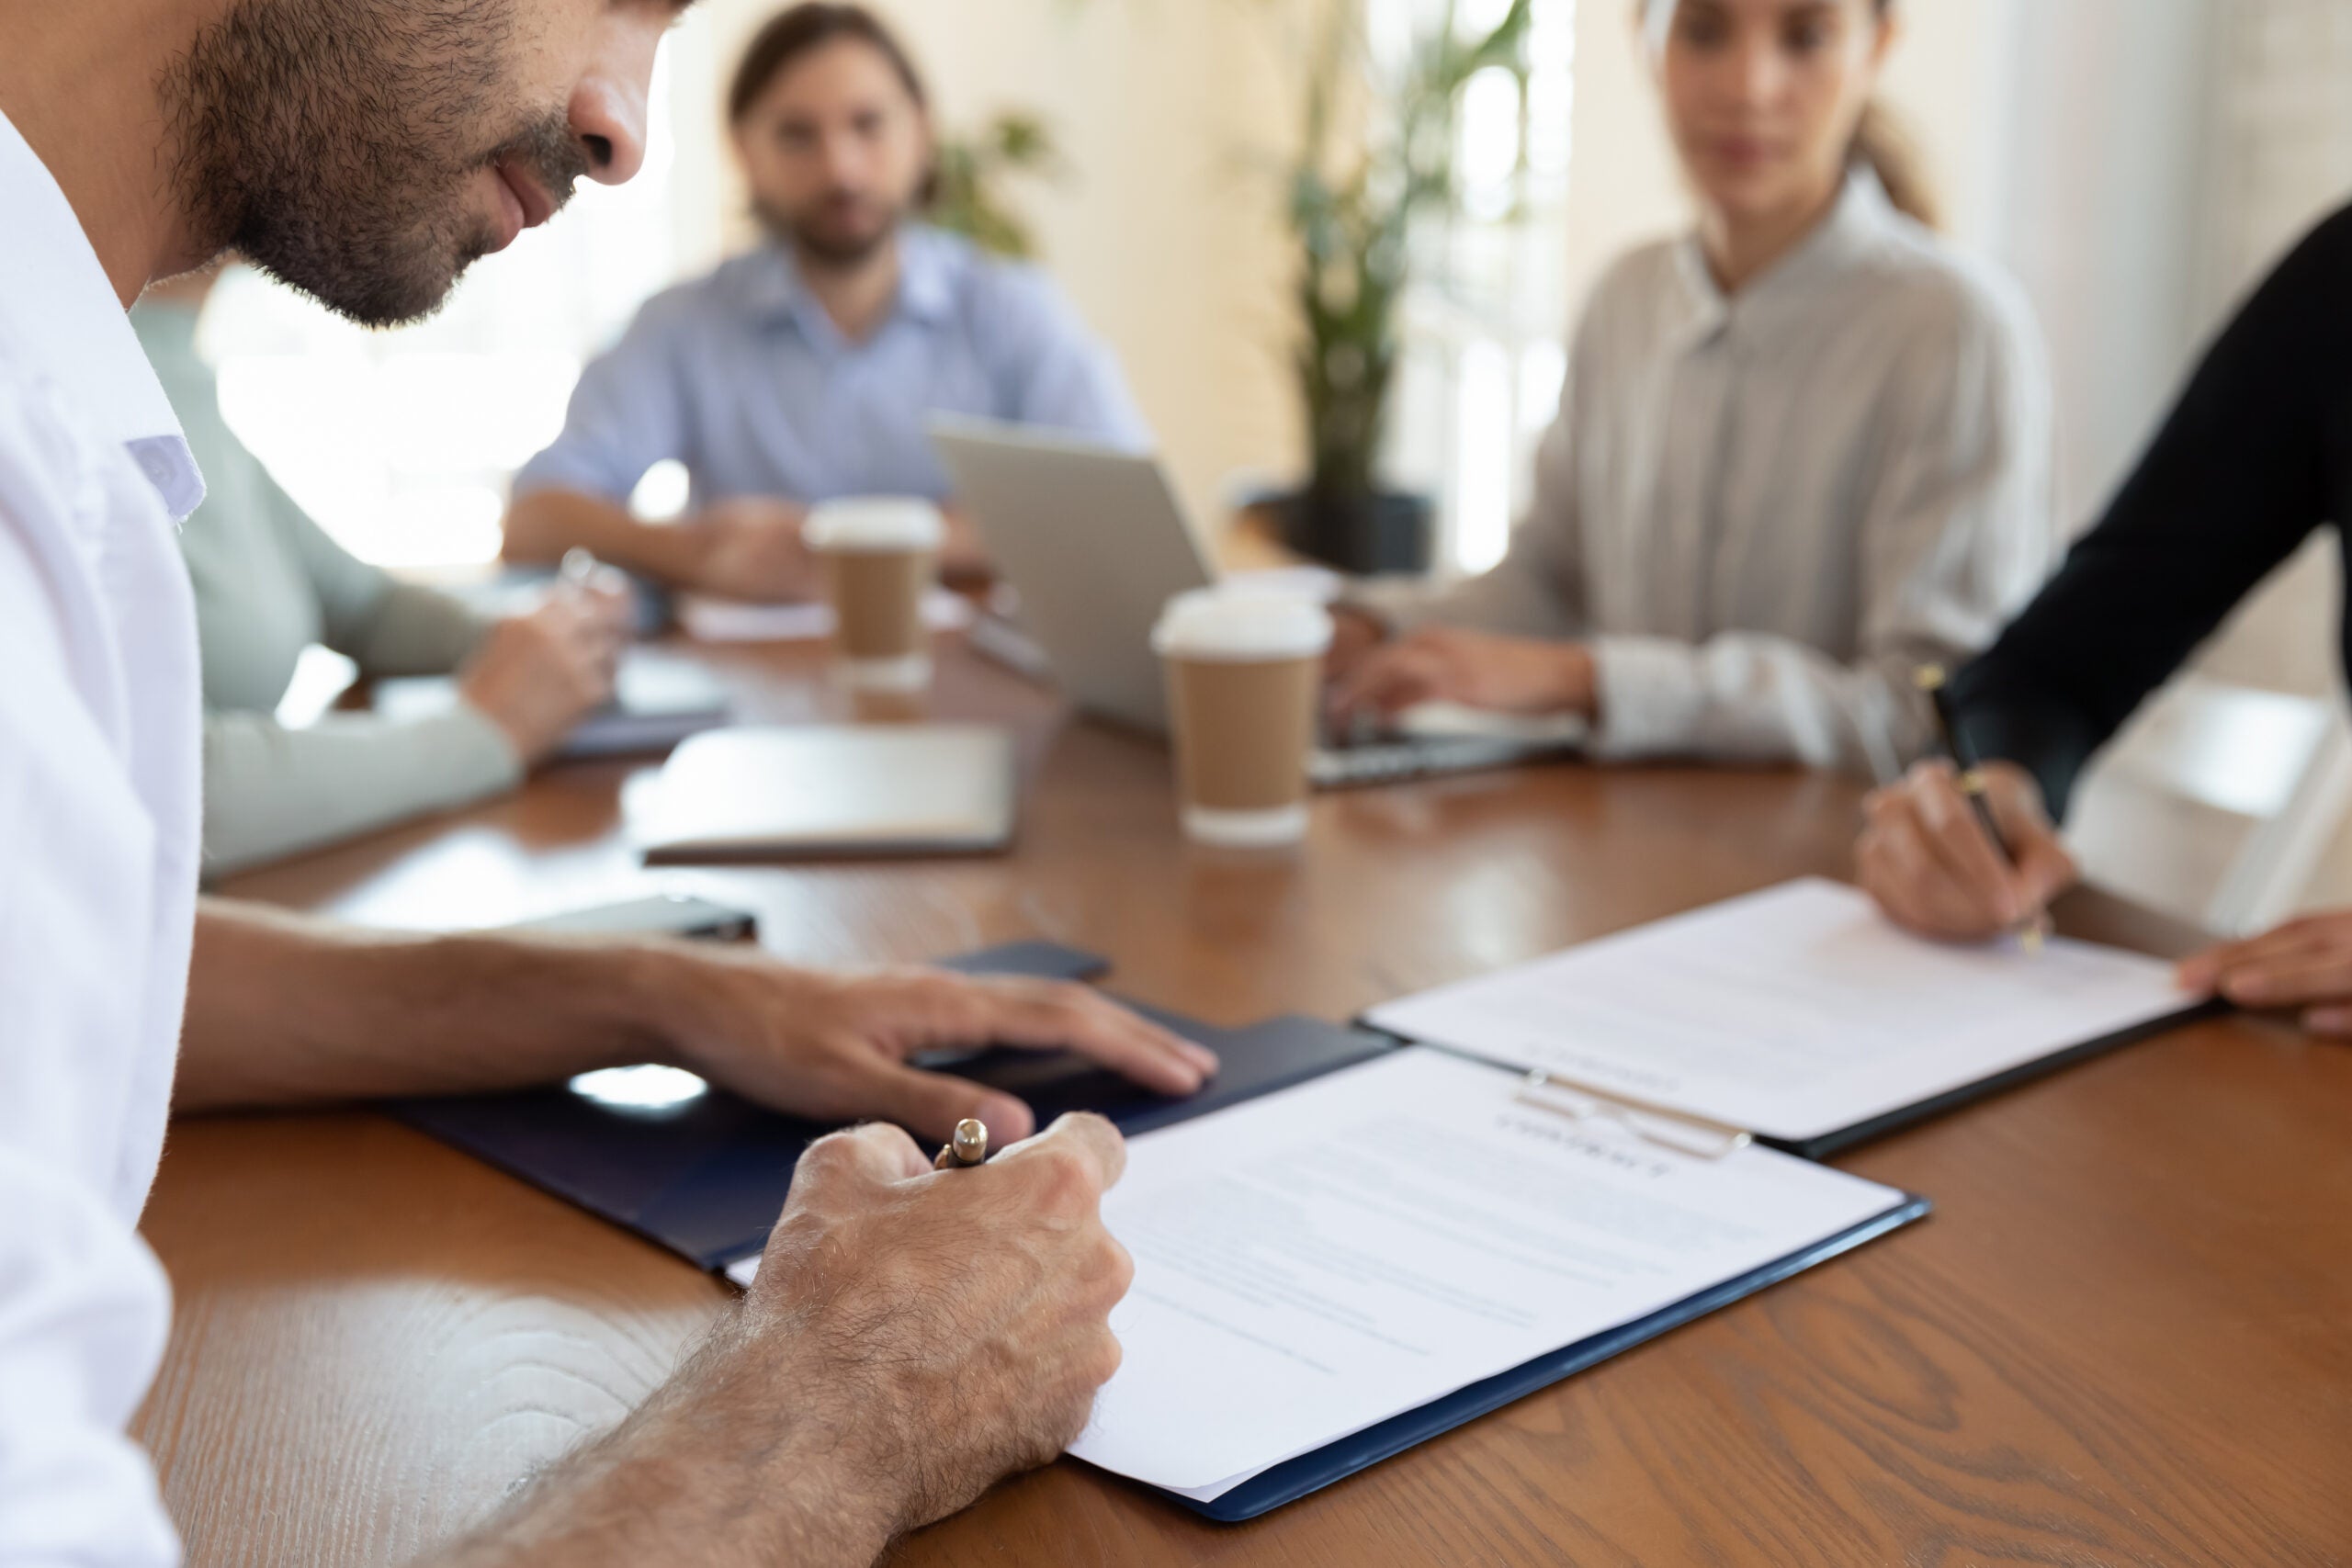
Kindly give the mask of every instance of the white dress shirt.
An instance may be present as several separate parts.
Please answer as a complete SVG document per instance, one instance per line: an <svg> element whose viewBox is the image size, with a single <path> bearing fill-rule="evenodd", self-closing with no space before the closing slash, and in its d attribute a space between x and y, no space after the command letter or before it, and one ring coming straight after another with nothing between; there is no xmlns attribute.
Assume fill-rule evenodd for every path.
<svg viewBox="0 0 2352 1568"><path fill-rule="evenodd" d="M2056 554L2053 410L2043 348L2019 292L1894 210L1873 175L1856 172L1831 214L1797 250L1734 296L1724 295L1693 238L1645 247L1618 263L1597 289L1574 340L1560 413L1540 449L1532 506L1498 569L1445 592L1373 587L1363 601L1403 627L1424 621L1589 642L1598 664L1601 714L1594 749L1608 759L1677 756L1836 766L1885 779L1930 748L1933 729L1912 678L1922 661L1958 663L1983 649L2045 579Z"/></svg>
<svg viewBox="0 0 2352 1568"><path fill-rule="evenodd" d="M185 997L198 874L200 712L191 598L171 529L201 499L202 482L111 286L62 192L13 126L0 116L0 1568L149 1568L178 1560L149 1461L125 1433L164 1348L170 1302L164 1274L135 1229L160 1158Z"/></svg>

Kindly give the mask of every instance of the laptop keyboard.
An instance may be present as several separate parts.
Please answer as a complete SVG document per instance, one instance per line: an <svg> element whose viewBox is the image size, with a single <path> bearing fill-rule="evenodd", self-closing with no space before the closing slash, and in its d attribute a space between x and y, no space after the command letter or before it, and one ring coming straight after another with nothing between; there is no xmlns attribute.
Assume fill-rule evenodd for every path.
<svg viewBox="0 0 2352 1568"><path fill-rule="evenodd" d="M1309 781L1318 789L1342 789L1394 784L1420 778L1502 768L1572 752L1575 747L1561 741L1535 741L1484 737L1387 739L1317 750L1309 761Z"/></svg>

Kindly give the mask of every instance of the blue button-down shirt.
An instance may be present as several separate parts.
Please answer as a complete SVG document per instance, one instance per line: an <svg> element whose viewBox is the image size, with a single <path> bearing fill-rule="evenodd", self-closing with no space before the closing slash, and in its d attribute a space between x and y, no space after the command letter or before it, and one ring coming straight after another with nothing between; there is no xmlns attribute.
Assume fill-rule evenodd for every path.
<svg viewBox="0 0 2352 1568"><path fill-rule="evenodd" d="M622 501L655 463L674 458L687 467L696 506L738 496L773 496L808 503L852 494L903 494L948 500L949 478L926 440L926 420L940 412L1019 423L1137 450L1150 439L1114 362L1042 272L983 256L963 239L918 226L901 234L901 289L890 316L863 343L848 340L805 286L790 255L773 243L650 299L616 347L587 367L574 394L561 436L517 474L514 493L560 488Z"/></svg>

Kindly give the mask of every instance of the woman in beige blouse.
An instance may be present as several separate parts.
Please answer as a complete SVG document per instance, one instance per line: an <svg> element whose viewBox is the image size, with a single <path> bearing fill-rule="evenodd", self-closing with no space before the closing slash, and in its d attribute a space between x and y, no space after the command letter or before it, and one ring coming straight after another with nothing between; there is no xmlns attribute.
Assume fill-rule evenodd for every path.
<svg viewBox="0 0 2352 1568"><path fill-rule="evenodd" d="M1560 412L1538 456L1532 504L1500 566L1451 590L1369 588L1351 602L1332 657L1335 708L1388 712L1438 698L1500 710L1586 715L1598 757L1807 762L1889 778L1931 746L1931 723L1912 680L1922 662L1958 663L1984 647L2043 580L2054 555L2052 416L2043 354L2029 311L2010 284L1939 240L1926 194L1871 100L1896 28L1894 0L1649 0L1641 16L1676 149L1700 212L1695 233L1627 255L1600 282L1574 338Z"/></svg>

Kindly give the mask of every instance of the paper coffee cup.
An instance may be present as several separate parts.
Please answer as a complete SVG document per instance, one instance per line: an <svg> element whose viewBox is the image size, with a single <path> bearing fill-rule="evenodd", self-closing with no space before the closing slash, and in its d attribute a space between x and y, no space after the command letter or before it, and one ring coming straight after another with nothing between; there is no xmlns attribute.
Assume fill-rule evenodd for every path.
<svg viewBox="0 0 2352 1568"><path fill-rule="evenodd" d="M1186 835L1202 844L1258 849L1295 843L1307 832L1308 757L1315 735L1323 660L1334 631L1329 613L1311 600L1289 594L1208 590L1182 594L1169 604L1152 635L1168 682L1182 820Z"/></svg>
<svg viewBox="0 0 2352 1568"><path fill-rule="evenodd" d="M837 622L833 639L837 674L854 690L899 693L920 692L929 685L933 673L922 604L934 580L946 527L936 505L922 499L876 497L826 502L814 508L804 525L803 540L820 563Z"/></svg>

